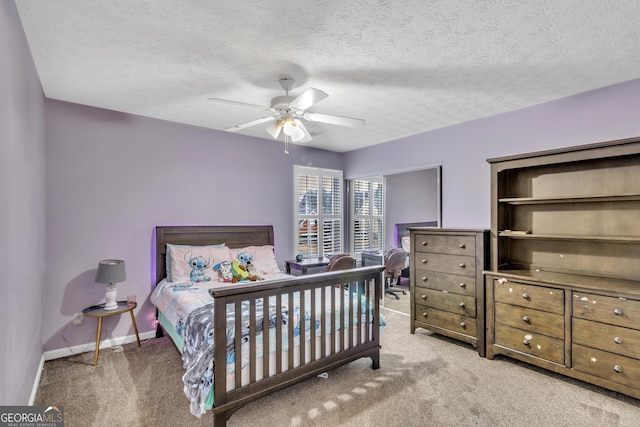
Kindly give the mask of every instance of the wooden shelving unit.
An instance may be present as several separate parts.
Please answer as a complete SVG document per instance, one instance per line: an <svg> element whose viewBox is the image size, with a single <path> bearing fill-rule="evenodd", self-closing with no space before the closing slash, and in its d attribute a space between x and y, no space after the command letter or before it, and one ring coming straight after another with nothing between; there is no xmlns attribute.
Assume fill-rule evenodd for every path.
<svg viewBox="0 0 640 427"><path fill-rule="evenodd" d="M485 274L487 310L487 357L491 359L498 355L504 355L635 397L640 399L640 138L636 138L488 160L492 176L491 267Z"/></svg>

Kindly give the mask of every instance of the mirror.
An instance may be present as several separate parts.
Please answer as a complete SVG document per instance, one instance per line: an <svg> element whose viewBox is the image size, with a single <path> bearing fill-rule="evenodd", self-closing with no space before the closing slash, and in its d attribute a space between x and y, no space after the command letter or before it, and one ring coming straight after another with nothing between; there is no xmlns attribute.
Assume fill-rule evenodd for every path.
<svg viewBox="0 0 640 427"><path fill-rule="evenodd" d="M354 217L354 206L350 205L348 211L348 240L350 250L359 260L361 265L377 265L384 263L384 253L391 248L404 248L408 253L409 249L409 227L427 226L434 227L441 227L442 216L441 193L441 165L432 165L417 169L385 173L379 176L368 178L372 181L382 181L384 193L383 232L383 243L370 250L363 249L361 245L354 245L354 240L358 241L358 229L354 230L354 221L350 218ZM402 270L401 276L397 279L395 296L386 292L383 297L383 306L406 314L410 314L409 269L409 258L407 257L406 268ZM366 177L347 181L347 189L353 189L353 182L367 179ZM372 243L376 240L371 238Z"/></svg>

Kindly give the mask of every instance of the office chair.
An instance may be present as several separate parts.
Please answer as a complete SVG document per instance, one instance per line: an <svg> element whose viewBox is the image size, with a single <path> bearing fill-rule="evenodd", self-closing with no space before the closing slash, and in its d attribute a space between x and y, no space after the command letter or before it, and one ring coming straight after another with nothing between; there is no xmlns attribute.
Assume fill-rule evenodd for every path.
<svg viewBox="0 0 640 427"><path fill-rule="evenodd" d="M407 256L407 252L400 248L394 248L385 253L384 262L385 270L384 268L385 288L384 293L392 295L397 299L400 297L395 292L402 292L403 295L406 295L406 291L399 289L394 289L394 285L396 285L402 272L402 270L406 268Z"/></svg>
<svg viewBox="0 0 640 427"><path fill-rule="evenodd" d="M348 252L343 254L337 254L332 256L326 270L328 272L342 270L347 270L356 267L356 261ZM350 291L353 289L357 289L357 286L351 286L357 284L355 283L352 284L349 284L348 289L349 287ZM336 284L336 288L340 286L340 284Z"/></svg>
<svg viewBox="0 0 640 427"><path fill-rule="evenodd" d="M326 269L327 272L334 271L350 269L356 266L355 260L350 254L344 253L342 254L337 254L331 257L330 261Z"/></svg>

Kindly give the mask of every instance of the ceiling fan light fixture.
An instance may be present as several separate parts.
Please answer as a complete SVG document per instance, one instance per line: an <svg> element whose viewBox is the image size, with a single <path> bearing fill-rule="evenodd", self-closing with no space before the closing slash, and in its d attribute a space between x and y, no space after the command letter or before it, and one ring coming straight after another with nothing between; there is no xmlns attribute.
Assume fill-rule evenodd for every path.
<svg viewBox="0 0 640 427"><path fill-rule="evenodd" d="M279 136L282 129L282 126L283 120L279 120L272 122L266 129L266 130L274 139L278 139L278 135Z"/></svg>
<svg viewBox="0 0 640 427"><path fill-rule="evenodd" d="M294 120L297 125L298 129L299 129L303 132L304 136L303 138L296 142L308 142L312 140L312 138L310 134L304 125L300 120L296 119L294 119Z"/></svg>
<svg viewBox="0 0 640 427"><path fill-rule="evenodd" d="M282 127L285 134L291 137L292 141L296 142L299 141L305 137L305 133L304 133L293 119L288 116L284 121Z"/></svg>

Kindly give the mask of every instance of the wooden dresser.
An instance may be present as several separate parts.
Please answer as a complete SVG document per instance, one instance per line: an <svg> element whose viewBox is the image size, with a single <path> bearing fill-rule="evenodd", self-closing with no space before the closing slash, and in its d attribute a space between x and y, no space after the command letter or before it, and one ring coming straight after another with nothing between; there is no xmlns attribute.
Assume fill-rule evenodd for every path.
<svg viewBox="0 0 640 427"><path fill-rule="evenodd" d="M485 295L482 271L488 267L488 230L441 229L427 228L411 228L410 261L410 287L412 299L410 311L410 323L411 333L415 333L415 328L424 328L440 334L472 344L481 356L485 356Z"/></svg>
<svg viewBox="0 0 640 427"><path fill-rule="evenodd" d="M640 399L640 139L631 139L491 160L492 180L491 268L486 273L487 359L501 354Z"/></svg>

